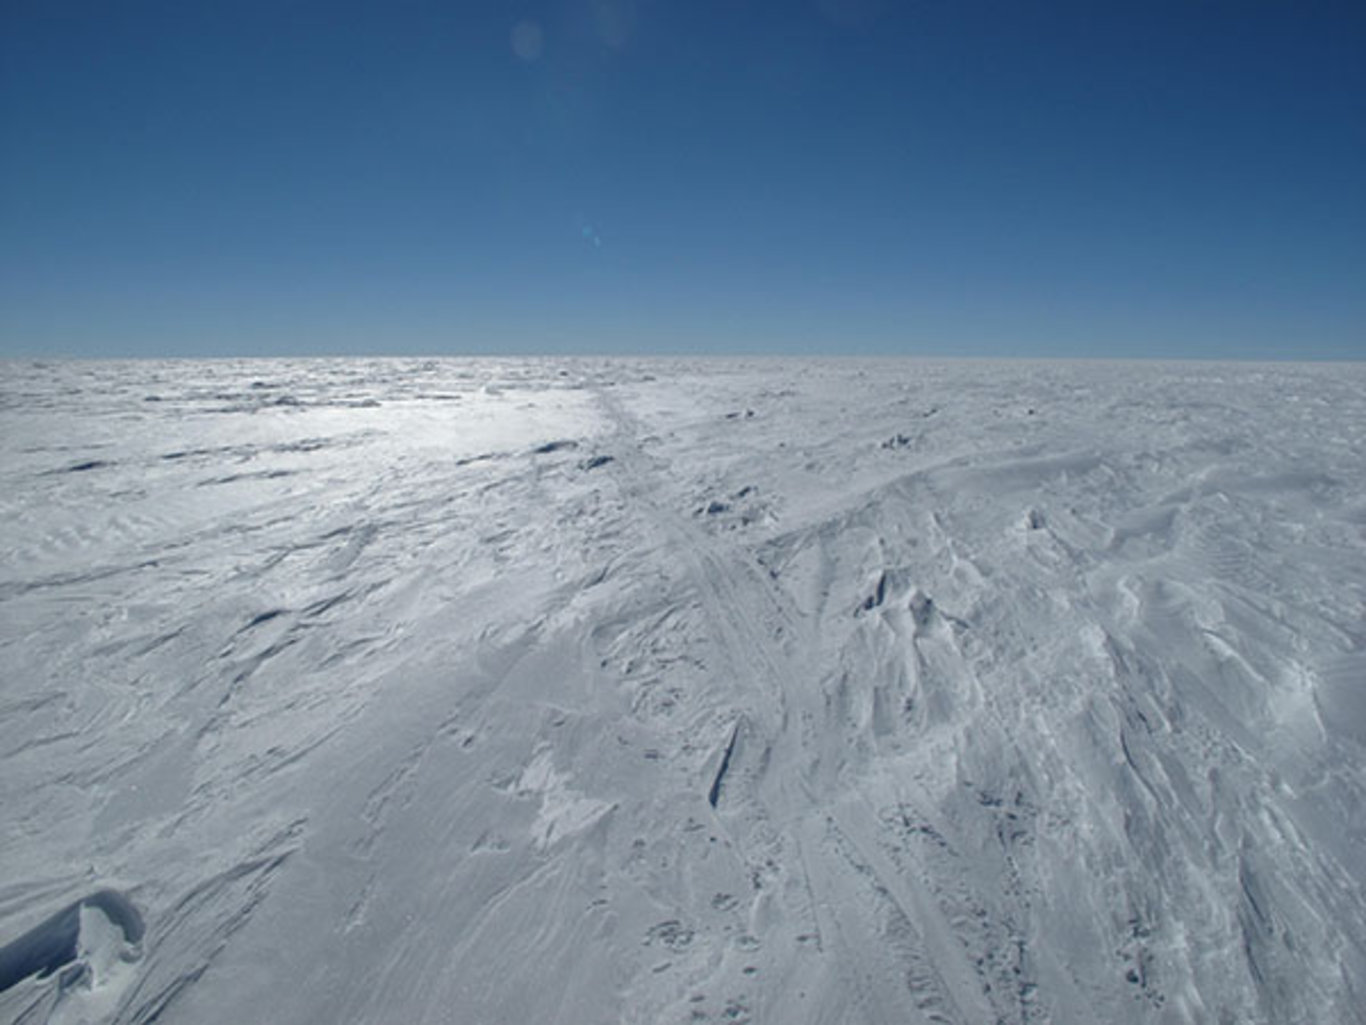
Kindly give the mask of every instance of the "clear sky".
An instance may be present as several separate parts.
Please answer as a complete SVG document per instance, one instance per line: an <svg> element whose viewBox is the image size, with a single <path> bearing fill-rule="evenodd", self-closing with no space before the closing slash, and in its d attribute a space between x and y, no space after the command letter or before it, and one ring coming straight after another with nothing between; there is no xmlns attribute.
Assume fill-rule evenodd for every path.
<svg viewBox="0 0 1366 1025"><path fill-rule="evenodd" d="M5 0L0 6L0 354L193 355L350 353L735 352L1366 358L1366 2L954 0L562 0L555 2L276 0Z"/></svg>

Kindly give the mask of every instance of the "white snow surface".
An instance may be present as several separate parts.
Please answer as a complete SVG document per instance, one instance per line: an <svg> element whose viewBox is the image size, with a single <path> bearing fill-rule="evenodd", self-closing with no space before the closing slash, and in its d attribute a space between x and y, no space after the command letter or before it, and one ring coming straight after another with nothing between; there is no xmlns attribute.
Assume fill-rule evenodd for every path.
<svg viewBox="0 0 1366 1025"><path fill-rule="evenodd" d="M0 1021L36 1022L775 1023L1366 1022L1366 365L541 359L4 363L0 373L0 947L94 890L117 889L141 911L147 934L130 946L101 912L82 909L77 971L27 977L0 994Z"/></svg>

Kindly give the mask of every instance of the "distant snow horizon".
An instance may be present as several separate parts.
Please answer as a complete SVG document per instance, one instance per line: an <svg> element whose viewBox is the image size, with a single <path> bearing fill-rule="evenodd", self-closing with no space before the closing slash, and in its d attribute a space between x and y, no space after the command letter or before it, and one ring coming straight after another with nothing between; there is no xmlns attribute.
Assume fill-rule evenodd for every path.
<svg viewBox="0 0 1366 1025"><path fill-rule="evenodd" d="M1095 355L1059 354L824 352L741 351L731 352L698 351L618 352L609 350L576 352L524 350L452 352L435 350L377 351L370 352L176 353L163 354L131 353L94 354L53 352L0 354L0 363L85 362L182 362L355 360L594 361L651 362L655 361L780 362L959 362L1046 363L1183 364L1284 365L1336 363L1366 364L1366 354L1262 354L1242 356L1177 356L1162 354L1107 354Z"/></svg>

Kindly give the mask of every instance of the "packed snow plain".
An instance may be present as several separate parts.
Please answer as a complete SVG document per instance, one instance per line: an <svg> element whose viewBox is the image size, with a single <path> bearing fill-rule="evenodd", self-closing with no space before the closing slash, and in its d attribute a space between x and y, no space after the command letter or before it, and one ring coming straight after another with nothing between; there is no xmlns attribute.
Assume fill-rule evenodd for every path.
<svg viewBox="0 0 1366 1025"><path fill-rule="evenodd" d="M619 360L543 359L4 363L0 391L0 1020L20 1022L794 1023L1366 1022L1366 366L1111 362Z"/></svg>

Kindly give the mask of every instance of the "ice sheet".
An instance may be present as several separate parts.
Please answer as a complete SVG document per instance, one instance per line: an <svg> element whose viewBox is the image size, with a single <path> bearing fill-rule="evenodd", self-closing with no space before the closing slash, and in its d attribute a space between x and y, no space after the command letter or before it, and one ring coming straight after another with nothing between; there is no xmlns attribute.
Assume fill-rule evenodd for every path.
<svg viewBox="0 0 1366 1025"><path fill-rule="evenodd" d="M88 970L25 974L0 994L0 1019L25 1021L212 1022L1258 1022L1365 1021L1366 369L1363 365L546 359L6 363L0 389L0 948L77 906L83 941L60 946ZM128 903L146 929L131 953L109 915L80 902L102 891Z"/></svg>

